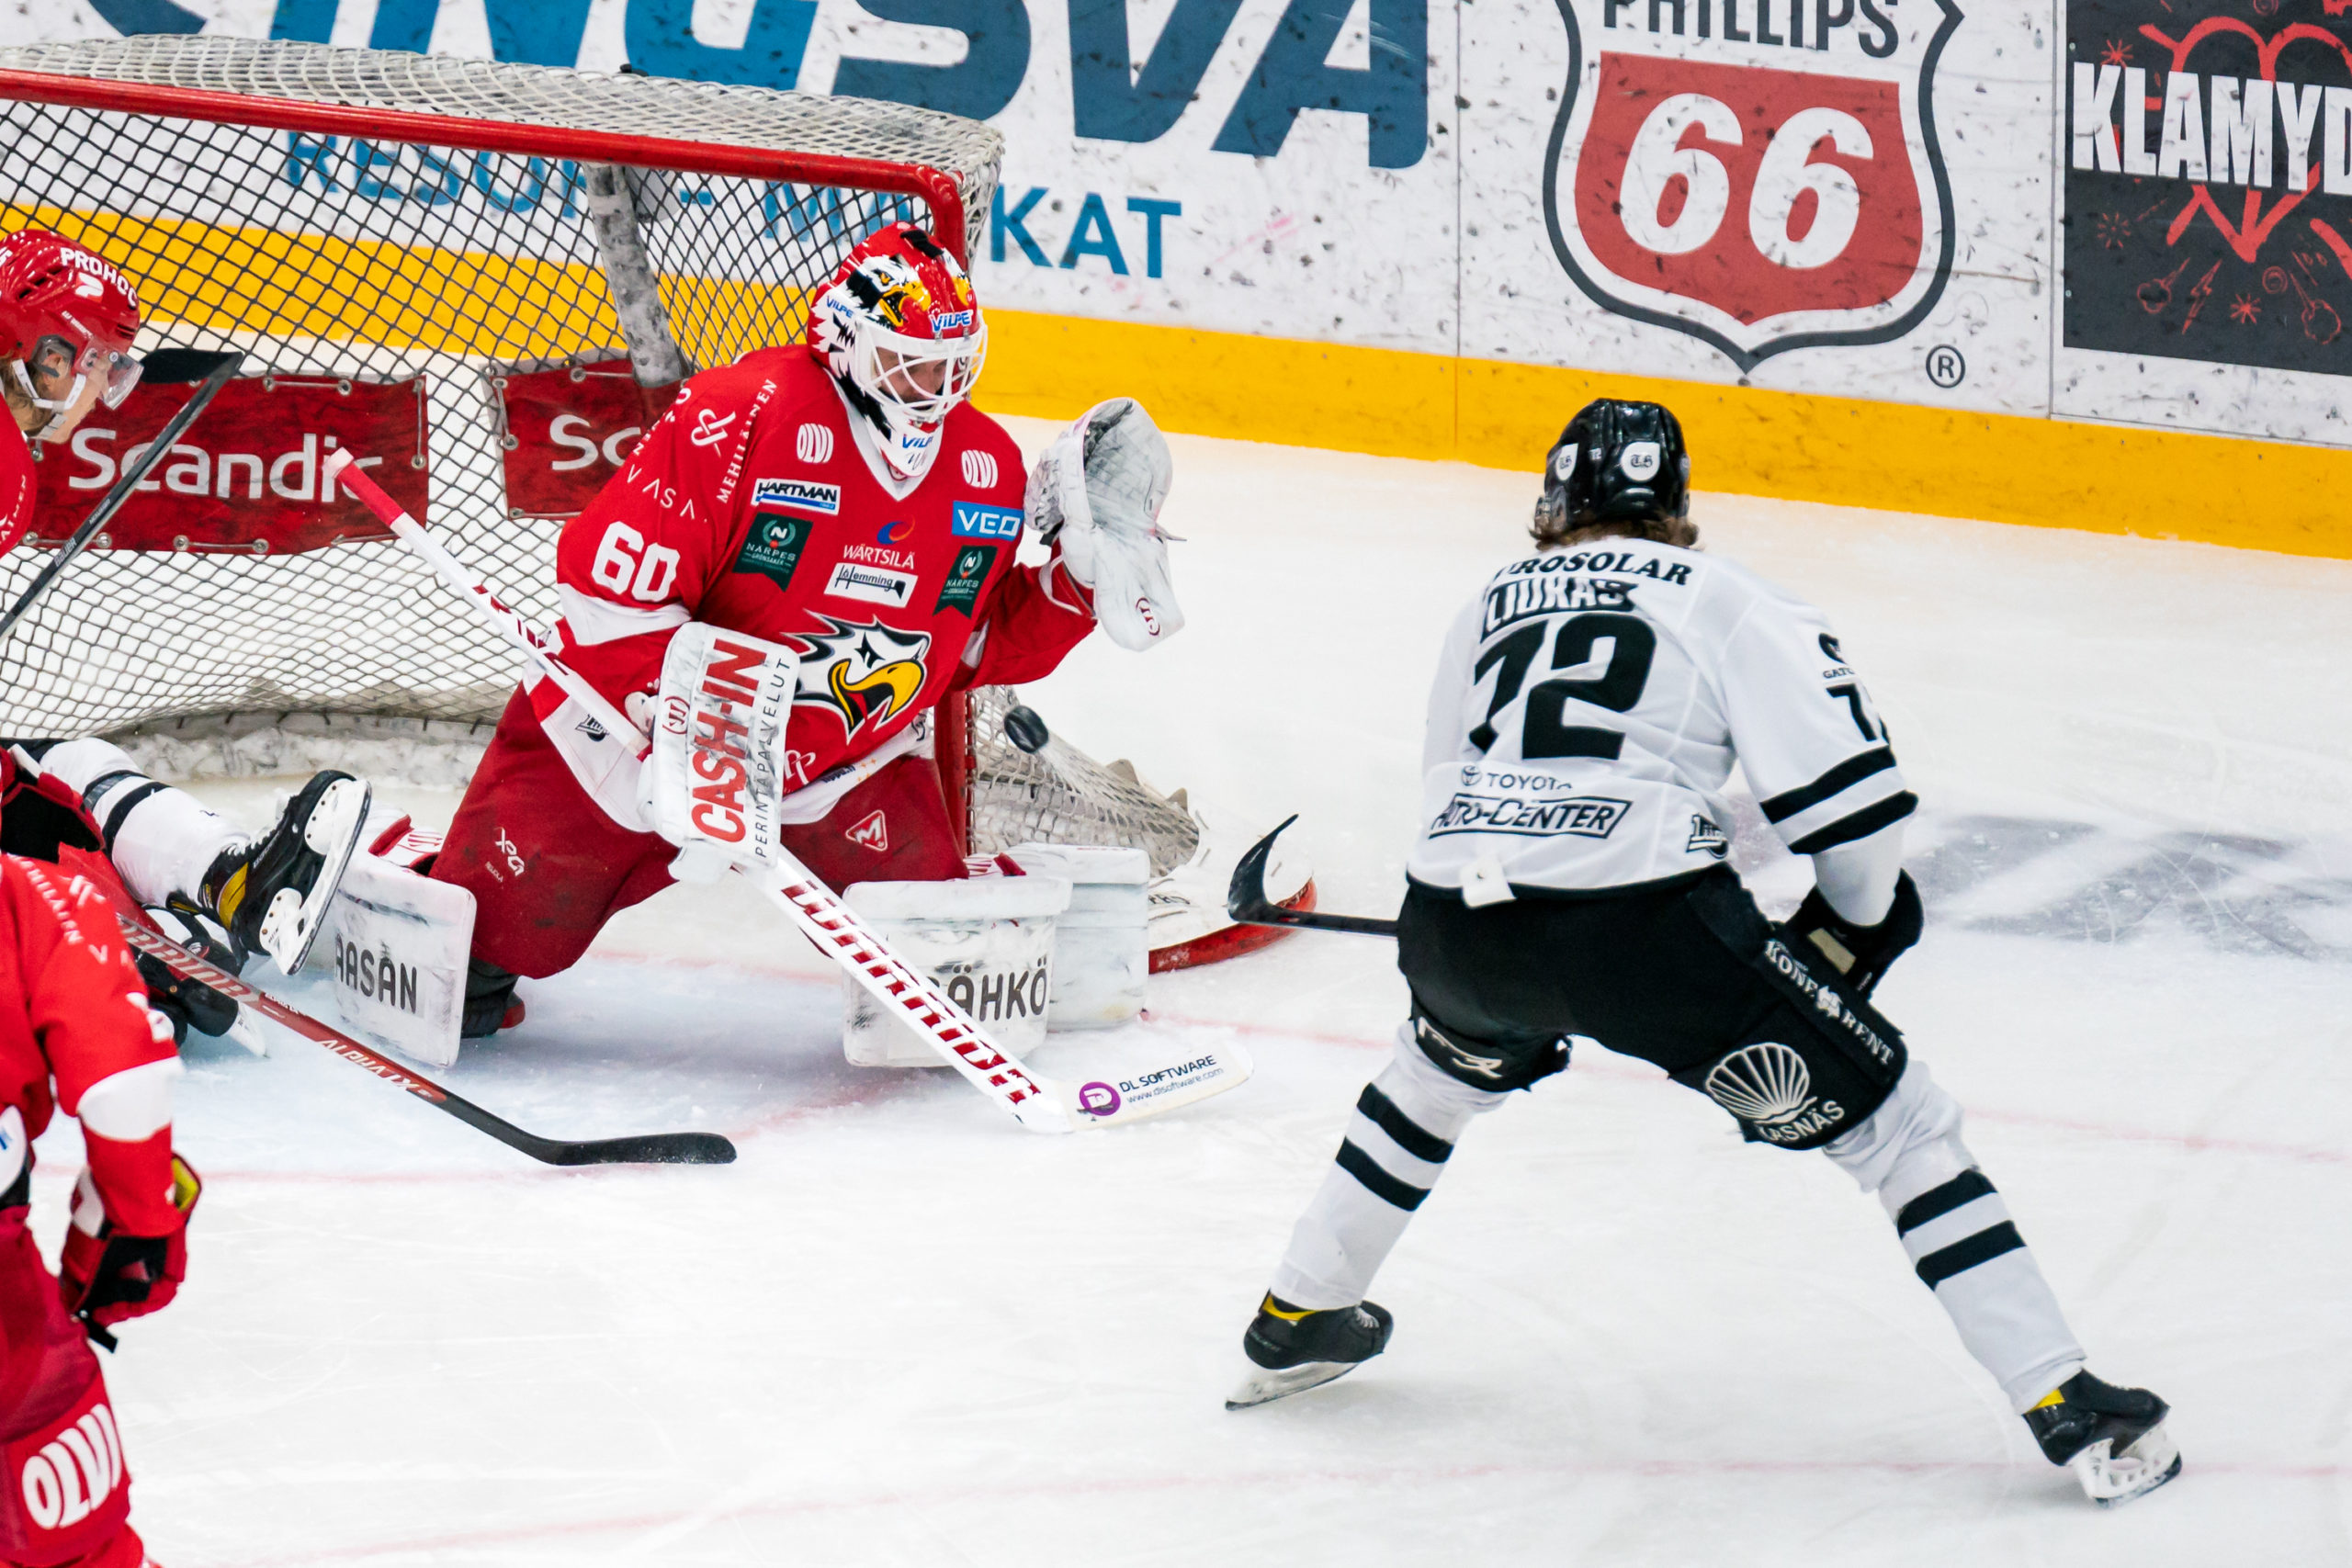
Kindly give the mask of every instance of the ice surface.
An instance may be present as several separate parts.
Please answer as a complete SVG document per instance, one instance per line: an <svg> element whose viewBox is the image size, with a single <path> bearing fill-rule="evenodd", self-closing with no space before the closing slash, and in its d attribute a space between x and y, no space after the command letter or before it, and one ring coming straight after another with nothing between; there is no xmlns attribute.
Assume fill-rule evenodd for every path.
<svg viewBox="0 0 2352 1568"><path fill-rule="evenodd" d="M1255 1298L1404 1002L1385 942L1311 934L1222 966L1155 979L1150 1030L1177 1040L1238 1032L1259 1062L1249 1086L1162 1122L1057 1141L1021 1133L950 1075L859 1072L839 1059L837 985L761 904L726 889L675 889L620 920L572 975L527 987L530 1021L447 1074L453 1087L536 1130L570 1135L708 1127L741 1145L731 1168L561 1172L539 1168L310 1045L196 1051L179 1134L209 1180L181 1302L127 1330L108 1370L137 1481L137 1521L172 1568L321 1564L1901 1564L2352 1563L2351 1292L2352 856L2342 824L2352 742L2352 564L1702 495L1708 541L1826 604L1871 686L1927 808L1916 841L1931 929L1879 997L1971 1112L1970 1135L2108 1379L2151 1383L2173 1402L2187 1472L2165 1493L2109 1515L2044 1462L1915 1277L1878 1209L1825 1160L1741 1145L1723 1114L1645 1066L1596 1052L1475 1129L1375 1291L1399 1319L1390 1354L1346 1381L1257 1412L1222 1410ZM1533 481L1487 471L1176 437L1176 571L1191 629L1148 658L1091 642L1030 700L1089 750L1266 822L1296 809L1328 909L1389 913L1412 827L1419 710L1444 621L1517 540ZM44 1141L35 1215L53 1243L77 1151L69 1127ZM1765 853L1750 822L1740 852L1772 901L1794 901L1803 868ZM1049 1046L1039 1066L1071 1074L1134 1044L1073 1036ZM266 784L201 785L229 811L258 816ZM454 791L390 787L423 820L446 818Z"/></svg>

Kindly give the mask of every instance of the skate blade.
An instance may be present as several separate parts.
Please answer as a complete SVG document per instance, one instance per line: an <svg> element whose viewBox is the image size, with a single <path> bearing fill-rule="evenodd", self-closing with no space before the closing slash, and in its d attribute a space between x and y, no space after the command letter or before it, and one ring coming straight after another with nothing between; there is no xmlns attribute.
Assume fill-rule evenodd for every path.
<svg viewBox="0 0 2352 1568"><path fill-rule="evenodd" d="M2179 1475L2183 1460L2162 1423L2140 1437L2120 1455L2110 1454L2110 1443L2103 1439L2068 1461L2085 1493L2100 1507L2113 1507L2152 1492Z"/></svg>
<svg viewBox="0 0 2352 1568"><path fill-rule="evenodd" d="M1316 1361L1277 1371L1256 1369L1227 1400L1224 1406L1228 1411L1244 1409L1266 1404L1334 1381L1358 1369L1362 1362Z"/></svg>
<svg viewBox="0 0 2352 1568"><path fill-rule="evenodd" d="M353 854L368 813L372 790L365 781L345 778L327 786L305 823L304 846L322 857L322 865L307 896L284 887L273 899L261 925L259 943L287 976L295 975L308 957Z"/></svg>

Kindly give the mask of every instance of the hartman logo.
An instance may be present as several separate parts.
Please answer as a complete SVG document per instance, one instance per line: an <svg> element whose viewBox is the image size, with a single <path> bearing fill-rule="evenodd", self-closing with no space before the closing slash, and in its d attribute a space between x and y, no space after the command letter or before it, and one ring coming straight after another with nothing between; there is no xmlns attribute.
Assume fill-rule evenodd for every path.
<svg viewBox="0 0 2352 1568"><path fill-rule="evenodd" d="M754 484L753 505L778 505L831 515L839 513L842 491L838 485L789 478L759 479Z"/></svg>

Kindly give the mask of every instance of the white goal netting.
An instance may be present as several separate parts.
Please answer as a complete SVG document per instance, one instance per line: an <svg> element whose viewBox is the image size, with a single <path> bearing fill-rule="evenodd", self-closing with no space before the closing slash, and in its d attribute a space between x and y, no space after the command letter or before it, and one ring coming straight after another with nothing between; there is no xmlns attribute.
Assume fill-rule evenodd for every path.
<svg viewBox="0 0 2352 1568"><path fill-rule="evenodd" d="M140 350L243 351L243 376L0 650L0 736L145 734L226 739L274 725L326 742L418 730L463 737L503 707L519 666L401 547L325 504L315 467L340 439L383 455L376 474L488 580L543 621L554 615L552 551L563 520L619 461L597 410L643 405L650 418L683 375L801 334L807 297L865 233L901 216L935 224L920 170L949 177L969 242L985 224L1002 139L976 121L902 106L744 87L194 35L0 49L0 69L72 79L69 93L0 87L0 231L39 224L91 246L133 278L146 313ZM1191 812L1059 740L1032 756L1004 739L1008 693L974 696L963 789L976 851L1041 839L1143 846L1160 873L1193 858L1200 834ZM32 542L53 546L96 502L141 435L131 407L42 452L44 510ZM0 558L0 604L13 604L51 552L21 547ZM142 387L153 431L187 387Z"/></svg>

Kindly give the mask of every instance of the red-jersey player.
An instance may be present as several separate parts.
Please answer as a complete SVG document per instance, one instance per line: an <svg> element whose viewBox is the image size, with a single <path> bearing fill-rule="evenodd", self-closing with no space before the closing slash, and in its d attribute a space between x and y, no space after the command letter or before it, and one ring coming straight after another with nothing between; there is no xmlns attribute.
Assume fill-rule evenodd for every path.
<svg viewBox="0 0 2352 1568"><path fill-rule="evenodd" d="M693 378L599 495L563 529L556 558L563 658L624 712L645 713L675 628L694 620L791 645L802 659L789 728L786 845L828 884L957 879L965 874L928 747L928 711L951 690L1042 678L1096 626L1094 581L1116 583L1123 615L1105 621L1114 636L1139 619L1156 638L1182 625L1166 585L1164 550L1152 520L1165 489L1165 446L1130 401L1096 410L1094 430L1125 420L1161 454L1159 487L1118 521L1088 516L1085 502L1052 510L1054 554L1040 566L1015 563L1024 529L1024 464L1012 438L967 400L985 354L986 328L969 283L953 257L913 224L884 228L854 249L813 303L807 344L764 349ZM547 976L574 963L609 916L667 886L676 848L654 833L639 804L635 764L551 681L517 692L453 822L433 874L471 889L478 902L466 1034L492 1033L507 1015L515 976Z"/></svg>
<svg viewBox="0 0 2352 1568"><path fill-rule="evenodd" d="M105 852L159 926L233 972L254 948L266 950L291 973L313 941L367 814L368 786L340 772L321 773L298 793L272 830L256 840L237 832L188 795L143 776L127 754L105 740L34 739L0 744L0 851L53 861L63 845ZM97 406L119 407L140 379L142 363L130 353L141 319L130 282L94 252L55 234L29 227L0 237L0 389L14 418L0 423L0 551L15 545L33 522L37 489L29 441L63 442ZM179 1028L218 1032L234 1017L235 1005L148 962L156 1000Z"/></svg>
<svg viewBox="0 0 2352 1568"><path fill-rule="evenodd" d="M169 1021L152 1010L108 897L88 879L29 859L0 855L0 1562L55 1568L140 1568L148 1559L128 1520L130 1476L101 1371L85 1336L112 1341L106 1325L153 1312L171 1302L186 1274L185 1227L200 1189L193 1171L172 1151L172 1086L180 1070ZM87 1163L76 1186L59 1280L49 1275L28 1228L32 1140L60 1109L81 1120Z"/></svg>

